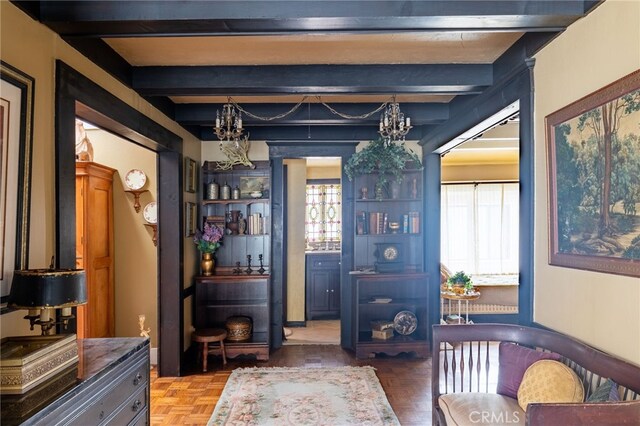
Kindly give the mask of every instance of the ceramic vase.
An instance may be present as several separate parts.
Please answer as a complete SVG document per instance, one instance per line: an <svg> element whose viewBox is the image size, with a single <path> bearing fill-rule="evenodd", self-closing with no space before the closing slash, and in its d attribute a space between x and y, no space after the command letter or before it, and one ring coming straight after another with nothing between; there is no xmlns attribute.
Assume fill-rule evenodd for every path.
<svg viewBox="0 0 640 426"><path fill-rule="evenodd" d="M214 268L215 264L215 261L213 257L213 253L202 253L201 267L202 271L202 275L206 276L210 276L213 275Z"/></svg>

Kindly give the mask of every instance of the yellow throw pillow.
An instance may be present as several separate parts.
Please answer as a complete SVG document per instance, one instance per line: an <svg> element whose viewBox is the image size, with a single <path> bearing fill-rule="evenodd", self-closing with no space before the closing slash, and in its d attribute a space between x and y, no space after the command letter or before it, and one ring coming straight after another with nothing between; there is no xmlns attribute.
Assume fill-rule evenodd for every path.
<svg viewBox="0 0 640 426"><path fill-rule="evenodd" d="M560 403L583 402L584 394L583 386L580 380L574 371L563 363L553 360L541 360L534 363L526 370L517 393L518 404L525 412L529 403Z"/></svg>

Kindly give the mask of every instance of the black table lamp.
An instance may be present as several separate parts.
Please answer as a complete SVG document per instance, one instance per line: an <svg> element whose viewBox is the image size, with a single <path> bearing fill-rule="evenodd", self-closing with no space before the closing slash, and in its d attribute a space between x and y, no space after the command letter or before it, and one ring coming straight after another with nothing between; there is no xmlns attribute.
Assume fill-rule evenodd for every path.
<svg viewBox="0 0 640 426"><path fill-rule="evenodd" d="M8 306L15 309L28 309L29 313L24 319L29 319L32 331L35 324L42 326L42 334L46 335L50 329L60 322L65 329L70 319L74 318L71 308L78 305L85 304L87 300L85 270L69 269L35 269L31 270L15 270L8 302ZM58 309L62 309L59 322L51 318L51 309Z"/></svg>

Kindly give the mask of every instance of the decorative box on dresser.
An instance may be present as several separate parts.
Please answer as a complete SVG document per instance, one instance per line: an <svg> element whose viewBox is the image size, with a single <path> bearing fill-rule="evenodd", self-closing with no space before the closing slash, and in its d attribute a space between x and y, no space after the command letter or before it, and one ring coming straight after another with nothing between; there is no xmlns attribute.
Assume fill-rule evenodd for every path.
<svg viewBox="0 0 640 426"><path fill-rule="evenodd" d="M111 337L115 335L114 274L113 204L113 195L112 182L115 169L93 162L76 162L76 267L86 271L87 294L87 304L77 307L77 334L79 338Z"/></svg>
<svg viewBox="0 0 640 426"><path fill-rule="evenodd" d="M351 272L350 288L351 298L351 337L357 357L370 357L380 354L395 355L405 352L421 357L428 357L428 276L423 271L424 236L423 229L422 169L409 166L403 173L404 178L401 184L388 184L388 193L375 194L375 185L378 179L377 173L360 176L355 179L355 227L354 260L355 270ZM397 314L408 310L417 320L415 331L405 335L395 331L382 338L378 335L373 338L372 321L392 323Z"/></svg>
<svg viewBox="0 0 640 426"><path fill-rule="evenodd" d="M1 399L1 417L3 425L143 425L150 424L149 406L150 400L150 373L149 340L141 338L110 338L106 339L78 339L79 362L22 395L3 395Z"/></svg>
<svg viewBox="0 0 640 426"><path fill-rule="evenodd" d="M226 356L232 358L240 355L255 355L258 360L268 360L270 343L270 279L269 268L271 256L270 241L270 165L268 161L254 161L255 168L236 166L229 170L220 170L216 163L205 161L202 168L203 181L202 220L223 228L224 234L222 245L215 253L215 270L212 276L199 276L195 278L195 328L224 328L228 318L238 316L251 318L252 328L251 338L243 341L225 340ZM223 199L222 187L226 184L231 188L231 197L235 189L242 190L238 199ZM218 191L209 191L208 186L214 183L218 185ZM218 195L212 200L210 195Z"/></svg>

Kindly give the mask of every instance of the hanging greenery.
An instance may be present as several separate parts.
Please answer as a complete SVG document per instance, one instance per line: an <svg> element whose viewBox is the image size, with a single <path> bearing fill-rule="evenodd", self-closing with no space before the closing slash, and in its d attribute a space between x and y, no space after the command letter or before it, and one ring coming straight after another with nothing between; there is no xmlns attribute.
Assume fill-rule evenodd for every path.
<svg viewBox="0 0 640 426"><path fill-rule="evenodd" d="M360 151L353 154L344 166L345 172L351 181L355 176L378 173L378 179L375 186L376 197L381 199L383 191L387 189L388 185L392 180L400 184L403 180L403 172L409 165L413 168L422 168L422 164L419 157L412 151L406 148L404 143L392 142L392 141L385 143L384 139L379 139L370 142L367 146Z"/></svg>

